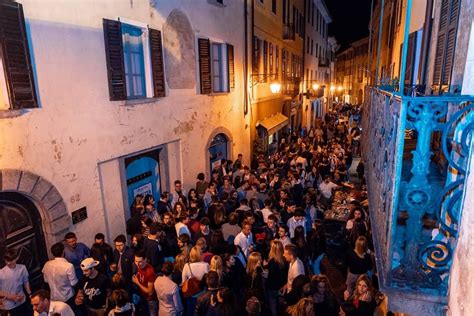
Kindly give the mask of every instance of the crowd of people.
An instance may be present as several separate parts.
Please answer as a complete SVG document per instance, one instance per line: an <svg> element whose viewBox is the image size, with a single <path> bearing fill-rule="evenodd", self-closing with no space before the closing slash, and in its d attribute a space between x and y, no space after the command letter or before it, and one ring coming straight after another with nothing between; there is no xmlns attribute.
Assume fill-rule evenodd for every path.
<svg viewBox="0 0 474 316"><path fill-rule="evenodd" d="M95 235L95 243L89 247L79 241L73 232L66 233L64 242L54 244L50 251L54 257L43 266L45 288L32 292L25 266L17 263L17 255L13 249L2 254L7 265L0 270L0 311L6 315L49 315L240 315L321 315L330 316L339 314L368 316L373 314L381 296L373 288L373 257L364 184L362 162L357 167L358 176L354 182L348 171L360 150L359 111L343 104L307 129L284 136L270 154L257 153L248 166L239 155L236 161L222 160L208 181L203 173L198 174L196 184L186 192L181 181L175 180L172 192L161 192L159 201L155 201L152 195L137 195L130 209L132 216L127 222L127 232L113 238L113 245L108 245L102 232ZM347 276L344 293L335 293L322 260L330 262L325 226L327 213L332 211L334 203L344 203L349 211L347 221L342 224L344 261L343 272ZM345 197L343 202L337 192L343 192Z"/></svg>

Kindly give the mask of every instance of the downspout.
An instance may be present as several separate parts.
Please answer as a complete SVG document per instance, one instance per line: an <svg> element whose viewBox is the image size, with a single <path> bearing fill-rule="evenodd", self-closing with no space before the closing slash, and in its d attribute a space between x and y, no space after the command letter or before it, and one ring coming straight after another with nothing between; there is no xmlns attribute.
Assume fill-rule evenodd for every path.
<svg viewBox="0 0 474 316"><path fill-rule="evenodd" d="M401 71L400 76L399 91L401 95L404 95L404 85L405 77L406 65L407 67L406 62L408 51L408 45L409 31L411 14L412 4L412 0L407 0L407 5L405 21L404 37L403 44L402 60Z"/></svg>
<svg viewBox="0 0 474 316"><path fill-rule="evenodd" d="M244 118L248 113L249 102L248 87L249 83L248 76L248 10L247 8L248 4L248 0L244 0L244 55L244 78L245 82L244 87Z"/></svg>
<svg viewBox="0 0 474 316"><path fill-rule="evenodd" d="M384 12L385 0L381 1L380 15L379 24L378 41L377 54L377 58L375 78L375 86L377 86L378 82L379 71L380 61L380 56L382 37Z"/></svg>
<svg viewBox="0 0 474 316"><path fill-rule="evenodd" d="M428 0L427 5L425 17L425 22L423 30L422 50L421 55L421 59L422 64L419 71L418 77L420 85L426 85L426 75L428 63L429 55L430 44L432 29L433 20L432 17L433 4L433 0Z"/></svg>
<svg viewBox="0 0 474 316"><path fill-rule="evenodd" d="M373 14L374 4L374 0L372 0L371 3L370 23L369 26L369 44L367 62L367 71L370 75L371 73L371 62L372 48L373 50L372 43L372 38L373 30L372 32L373 25L372 27L373 21ZM372 80L372 76L369 77L371 83ZM366 75L367 77L367 72Z"/></svg>

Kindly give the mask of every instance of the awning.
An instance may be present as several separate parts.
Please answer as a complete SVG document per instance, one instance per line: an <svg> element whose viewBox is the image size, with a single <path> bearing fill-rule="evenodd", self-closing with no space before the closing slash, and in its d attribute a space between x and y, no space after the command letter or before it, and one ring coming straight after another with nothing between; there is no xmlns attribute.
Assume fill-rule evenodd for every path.
<svg viewBox="0 0 474 316"><path fill-rule="evenodd" d="M269 135L270 135L278 131L287 125L289 121L288 117L284 115L281 113L277 113L269 118L268 118L261 121L257 124L258 127L262 127L266 129L268 134Z"/></svg>

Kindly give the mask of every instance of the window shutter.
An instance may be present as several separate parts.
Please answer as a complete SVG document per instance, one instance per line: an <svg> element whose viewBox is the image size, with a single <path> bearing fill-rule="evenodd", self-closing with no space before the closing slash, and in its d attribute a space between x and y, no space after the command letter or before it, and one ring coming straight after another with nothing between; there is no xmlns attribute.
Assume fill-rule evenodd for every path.
<svg viewBox="0 0 474 316"><path fill-rule="evenodd" d="M452 71L454 58L457 31L460 7L460 0L443 0L441 6L438 35L433 76L433 85L435 89L441 90L442 86L450 85Z"/></svg>
<svg viewBox="0 0 474 316"><path fill-rule="evenodd" d="M7 87L12 109L31 108L38 107L36 92L26 32L23 10L21 4L14 2L6 2L2 1L0 4L0 42L3 54L3 60L7 84Z"/></svg>
<svg viewBox="0 0 474 316"><path fill-rule="evenodd" d="M210 43L209 39L199 38L198 41L199 58L200 74L201 94L208 94L212 93L211 74L210 51Z"/></svg>
<svg viewBox="0 0 474 316"><path fill-rule="evenodd" d="M228 77L229 87L230 89L234 89L235 87L235 79L234 60L234 49L233 45L229 44L227 44L227 48L228 66Z"/></svg>
<svg viewBox="0 0 474 316"><path fill-rule="evenodd" d="M124 66L124 58L121 27L121 23L118 21L103 19L103 23L104 37L106 57L109 88L110 101L126 100L127 98L126 84Z"/></svg>
<svg viewBox="0 0 474 316"><path fill-rule="evenodd" d="M164 75L163 50L161 32L157 30L153 29L149 29L150 50L151 54L152 75L153 79L154 91L154 97L166 97L166 91Z"/></svg>

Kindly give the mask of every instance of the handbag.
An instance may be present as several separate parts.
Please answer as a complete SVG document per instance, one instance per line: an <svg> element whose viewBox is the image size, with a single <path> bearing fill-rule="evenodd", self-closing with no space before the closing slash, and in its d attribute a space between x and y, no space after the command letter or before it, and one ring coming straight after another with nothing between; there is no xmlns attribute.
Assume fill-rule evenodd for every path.
<svg viewBox="0 0 474 316"><path fill-rule="evenodd" d="M183 282L182 288L182 292L184 297L188 298L193 296L201 291L200 286L200 280L193 276L190 264L188 263L189 268L191 275L188 279Z"/></svg>

